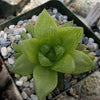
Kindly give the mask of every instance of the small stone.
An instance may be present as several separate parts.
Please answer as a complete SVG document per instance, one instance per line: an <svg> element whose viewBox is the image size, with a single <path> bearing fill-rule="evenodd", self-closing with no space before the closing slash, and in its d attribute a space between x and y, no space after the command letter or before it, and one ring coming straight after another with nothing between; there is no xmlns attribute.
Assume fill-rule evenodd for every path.
<svg viewBox="0 0 100 100"><path fill-rule="evenodd" d="M4 29L4 32L7 32L8 28L6 26Z"/></svg>
<svg viewBox="0 0 100 100"><path fill-rule="evenodd" d="M16 85L18 86L22 86L23 85L23 81L19 80L20 81L16 81Z"/></svg>
<svg viewBox="0 0 100 100"><path fill-rule="evenodd" d="M7 34L5 32L4 37L5 41L7 38Z"/></svg>
<svg viewBox="0 0 100 100"><path fill-rule="evenodd" d="M19 32L22 33L22 31L25 31L26 33L26 29L24 27L20 27L22 28L19 28Z"/></svg>
<svg viewBox="0 0 100 100"><path fill-rule="evenodd" d="M31 88L35 87L33 86L33 82L30 82L30 86L29 84L30 88Z"/></svg>
<svg viewBox="0 0 100 100"><path fill-rule="evenodd" d="M1 47L6 47L10 45L12 43L9 41L2 41L1 43Z"/></svg>
<svg viewBox="0 0 100 100"><path fill-rule="evenodd" d="M69 19L68 18L68 16L64 15L63 18L65 20Z"/></svg>
<svg viewBox="0 0 100 100"><path fill-rule="evenodd" d="M66 21L68 20L63 20L64 23L68 22Z"/></svg>
<svg viewBox="0 0 100 100"><path fill-rule="evenodd" d="M11 25L10 24L9 29L13 29L15 26L16 25Z"/></svg>
<svg viewBox="0 0 100 100"><path fill-rule="evenodd" d="M26 76L24 76L20 78L21 81L26 82L28 79L28 77Z"/></svg>
<svg viewBox="0 0 100 100"><path fill-rule="evenodd" d="M20 25L20 27L23 23L23 21L21 20L19 21L18 21L17 25Z"/></svg>
<svg viewBox="0 0 100 100"><path fill-rule="evenodd" d="M14 36L10 36L10 41L13 42L16 40Z"/></svg>
<svg viewBox="0 0 100 100"><path fill-rule="evenodd" d="M33 15L32 18L32 20L36 22L38 17L39 16Z"/></svg>
<svg viewBox="0 0 100 100"><path fill-rule="evenodd" d="M13 34L13 29L8 29L6 33L11 34Z"/></svg>
<svg viewBox="0 0 100 100"><path fill-rule="evenodd" d="M95 31L95 35L100 39L100 33L96 32Z"/></svg>
<svg viewBox="0 0 100 100"><path fill-rule="evenodd" d="M30 85L29 82L24 82L23 85L24 87L28 87Z"/></svg>
<svg viewBox="0 0 100 100"><path fill-rule="evenodd" d="M94 39L93 38L89 38L89 43L94 43Z"/></svg>
<svg viewBox="0 0 100 100"><path fill-rule="evenodd" d="M25 92L22 92L22 97L25 99L27 99L28 96L27 95Z"/></svg>
<svg viewBox="0 0 100 100"><path fill-rule="evenodd" d="M94 52L95 51L99 48L99 47L97 43L93 43Z"/></svg>
<svg viewBox="0 0 100 100"><path fill-rule="evenodd" d="M86 47L87 47L87 49L91 50L89 51L94 51L93 43L88 43Z"/></svg>
<svg viewBox="0 0 100 100"><path fill-rule="evenodd" d="M0 38L1 36L2 35L4 34L4 31L1 31L0 34Z"/></svg>
<svg viewBox="0 0 100 100"><path fill-rule="evenodd" d="M15 35L15 39L18 40L21 38L21 35Z"/></svg>
<svg viewBox="0 0 100 100"><path fill-rule="evenodd" d="M27 95L31 95L31 92L29 88L23 88L23 90Z"/></svg>
<svg viewBox="0 0 100 100"><path fill-rule="evenodd" d="M3 56L7 56L8 52L7 48L6 47L2 47L1 50L1 55Z"/></svg>
<svg viewBox="0 0 100 100"><path fill-rule="evenodd" d="M15 60L14 62L14 58L8 58L8 63L10 64L14 64Z"/></svg>
<svg viewBox="0 0 100 100"><path fill-rule="evenodd" d="M89 40L88 41L88 37L85 37L82 39L84 44L87 45Z"/></svg>
<svg viewBox="0 0 100 100"><path fill-rule="evenodd" d="M55 14L59 11L57 9L53 9L53 13Z"/></svg>
<svg viewBox="0 0 100 100"><path fill-rule="evenodd" d="M16 25L15 28L20 28L20 25Z"/></svg>
<svg viewBox="0 0 100 100"><path fill-rule="evenodd" d="M14 30L13 34L17 35L20 34L20 30L18 29L14 29Z"/></svg>
<svg viewBox="0 0 100 100"><path fill-rule="evenodd" d="M37 96L32 94L31 97L32 100L38 100Z"/></svg>
<svg viewBox="0 0 100 100"><path fill-rule="evenodd" d="M11 47L7 47L8 52L12 52L12 48Z"/></svg>
<svg viewBox="0 0 100 100"><path fill-rule="evenodd" d="M99 48L96 52L96 55L99 56L100 56L100 50Z"/></svg>

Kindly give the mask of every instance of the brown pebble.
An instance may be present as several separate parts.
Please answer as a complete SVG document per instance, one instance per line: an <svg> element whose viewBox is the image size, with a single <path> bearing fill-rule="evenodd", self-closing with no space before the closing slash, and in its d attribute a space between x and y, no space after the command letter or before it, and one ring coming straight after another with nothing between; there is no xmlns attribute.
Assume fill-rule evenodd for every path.
<svg viewBox="0 0 100 100"><path fill-rule="evenodd" d="M70 84L73 85L78 81L75 79L71 81Z"/></svg>
<svg viewBox="0 0 100 100"><path fill-rule="evenodd" d="M15 28L20 28L20 26L18 25L16 25Z"/></svg>
<svg viewBox="0 0 100 100"><path fill-rule="evenodd" d="M4 29L4 32L7 32L8 28L6 26Z"/></svg>

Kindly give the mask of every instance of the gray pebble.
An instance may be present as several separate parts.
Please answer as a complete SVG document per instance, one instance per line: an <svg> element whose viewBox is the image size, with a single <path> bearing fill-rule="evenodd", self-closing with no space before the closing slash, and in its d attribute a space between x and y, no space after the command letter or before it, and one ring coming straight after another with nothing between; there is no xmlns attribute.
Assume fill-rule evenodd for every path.
<svg viewBox="0 0 100 100"><path fill-rule="evenodd" d="M1 55L3 56L7 56L8 52L7 48L6 47L2 47L1 50Z"/></svg>
<svg viewBox="0 0 100 100"><path fill-rule="evenodd" d="M100 56L100 50L99 48L96 52L96 55L99 56Z"/></svg>
<svg viewBox="0 0 100 100"><path fill-rule="evenodd" d="M17 25L20 25L20 27L23 23L23 21L21 20L19 21L18 21Z"/></svg>
<svg viewBox="0 0 100 100"><path fill-rule="evenodd" d="M13 34L13 29L8 29L6 33L9 34Z"/></svg>
<svg viewBox="0 0 100 100"><path fill-rule="evenodd" d="M17 35L20 34L20 30L18 29L14 29L13 34Z"/></svg>
<svg viewBox="0 0 100 100"><path fill-rule="evenodd" d="M32 94L31 97L32 100L38 100L37 96Z"/></svg>
<svg viewBox="0 0 100 100"><path fill-rule="evenodd" d="M68 16L64 15L63 18L65 20L69 19L68 18Z"/></svg>
<svg viewBox="0 0 100 100"><path fill-rule="evenodd" d="M33 86L33 82L30 82L30 86L29 84L30 88L31 88L35 87Z"/></svg>
<svg viewBox="0 0 100 100"><path fill-rule="evenodd" d="M1 44L0 42L1 46L2 47L6 47L10 45L12 43L9 41L3 41L1 42L0 40Z"/></svg>
<svg viewBox="0 0 100 100"><path fill-rule="evenodd" d="M89 38L89 43L94 43L94 39L93 38Z"/></svg>
<svg viewBox="0 0 100 100"><path fill-rule="evenodd" d="M21 38L21 35L15 35L15 39L18 40Z"/></svg>
<svg viewBox="0 0 100 100"><path fill-rule="evenodd" d="M12 65L13 63L14 65L15 60L14 62L14 58L8 58L8 63Z"/></svg>
<svg viewBox="0 0 100 100"><path fill-rule="evenodd" d="M95 51L99 48L99 47L97 43L93 43L94 52Z"/></svg>
<svg viewBox="0 0 100 100"><path fill-rule="evenodd" d="M94 51L94 48L92 43L88 43L86 47L87 47L87 49L91 50L89 51Z"/></svg>
<svg viewBox="0 0 100 100"><path fill-rule="evenodd" d="M55 8L53 10L54 15L55 14L59 11Z"/></svg>
<svg viewBox="0 0 100 100"><path fill-rule="evenodd" d="M22 97L25 99L27 99L28 96L27 95L25 92L22 92Z"/></svg>

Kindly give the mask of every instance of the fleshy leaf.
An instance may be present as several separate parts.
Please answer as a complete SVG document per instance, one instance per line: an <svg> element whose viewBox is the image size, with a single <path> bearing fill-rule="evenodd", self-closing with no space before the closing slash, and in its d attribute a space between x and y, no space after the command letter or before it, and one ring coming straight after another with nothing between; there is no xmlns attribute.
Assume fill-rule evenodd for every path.
<svg viewBox="0 0 100 100"><path fill-rule="evenodd" d="M39 51L38 58L41 65L47 67L52 65L52 62L46 57L41 53Z"/></svg>
<svg viewBox="0 0 100 100"><path fill-rule="evenodd" d="M75 68L75 64L73 59L69 54L65 56L61 59L61 60L55 63L52 67L52 69L58 72L65 73L69 74L73 72Z"/></svg>
<svg viewBox="0 0 100 100"><path fill-rule="evenodd" d="M56 24L49 14L48 14L46 10L44 9L41 14L40 14L36 23L34 27L34 37L39 38L45 37L43 36L48 33L48 29L52 27L56 29L57 29L57 25Z"/></svg>
<svg viewBox="0 0 100 100"><path fill-rule="evenodd" d="M83 32L83 28L79 27L67 27L65 28L59 29L58 32L62 42L62 45L65 49L66 53L72 52L75 48L76 49L77 46L82 36Z"/></svg>
<svg viewBox="0 0 100 100"><path fill-rule="evenodd" d="M18 43L19 44L13 43L12 46L14 50L15 51L19 53L21 53L21 45Z"/></svg>
<svg viewBox="0 0 100 100"><path fill-rule="evenodd" d="M86 49L86 45L82 44L78 44L77 48L76 49L80 51L85 50Z"/></svg>
<svg viewBox="0 0 100 100"><path fill-rule="evenodd" d="M15 53L14 55L15 59L16 59L21 56L21 53Z"/></svg>
<svg viewBox="0 0 100 100"><path fill-rule="evenodd" d="M38 54L40 45L38 44L40 43L38 39L32 38L34 39L29 39L21 41L20 42L22 49L23 54L28 58L31 62L36 63L38 62Z"/></svg>
<svg viewBox="0 0 100 100"><path fill-rule="evenodd" d="M25 31L22 31L21 36L23 39L29 39L29 37Z"/></svg>
<svg viewBox="0 0 100 100"><path fill-rule="evenodd" d="M48 94L54 90L57 85L57 80L58 76L57 78L57 72L54 71L50 69L42 67L43 66L36 66L33 72L34 81L35 89L37 95L39 99L40 100L44 100L44 99Z"/></svg>
<svg viewBox="0 0 100 100"><path fill-rule="evenodd" d="M34 25L32 24L28 24L27 26L26 24L26 29L28 32L29 33L33 36L32 37L34 36Z"/></svg>
<svg viewBox="0 0 100 100"><path fill-rule="evenodd" d="M48 45L51 46L59 45L61 42L58 34L56 29L52 27L49 27L48 32L45 34L44 35L41 39L41 40L43 43Z"/></svg>
<svg viewBox="0 0 100 100"><path fill-rule="evenodd" d="M59 25L58 29L59 28L71 27L73 26L73 21L71 21L64 24L60 25Z"/></svg>
<svg viewBox="0 0 100 100"><path fill-rule="evenodd" d="M63 47L58 45L59 46L55 46L56 59L57 60L58 60L63 56L65 51Z"/></svg>
<svg viewBox="0 0 100 100"><path fill-rule="evenodd" d="M77 50L75 50L72 55L73 58L75 63L75 72L74 70L73 74L79 74L92 70L94 67L93 60L92 62L91 58L82 52Z"/></svg>
<svg viewBox="0 0 100 100"><path fill-rule="evenodd" d="M24 55L21 55L16 61L14 65L10 67L10 71L13 72L17 74L24 75L28 75L33 73L34 64L29 61Z"/></svg>

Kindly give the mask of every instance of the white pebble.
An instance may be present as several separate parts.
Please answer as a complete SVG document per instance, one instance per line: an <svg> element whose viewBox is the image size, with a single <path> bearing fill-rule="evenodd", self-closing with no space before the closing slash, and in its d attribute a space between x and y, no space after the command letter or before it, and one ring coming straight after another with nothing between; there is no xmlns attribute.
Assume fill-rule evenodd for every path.
<svg viewBox="0 0 100 100"><path fill-rule="evenodd" d="M37 96L32 94L31 97L32 100L38 100Z"/></svg>
<svg viewBox="0 0 100 100"><path fill-rule="evenodd" d="M5 32L4 37L5 41L7 38L7 34Z"/></svg>
<svg viewBox="0 0 100 100"><path fill-rule="evenodd" d="M18 40L21 38L21 35L15 35L15 39Z"/></svg>
<svg viewBox="0 0 100 100"><path fill-rule="evenodd" d="M18 86L22 86L23 85L23 81L19 80L20 81L16 81L16 85Z"/></svg>
<svg viewBox="0 0 100 100"><path fill-rule="evenodd" d="M27 99L28 96L27 95L25 92L22 92L22 97L25 99Z"/></svg>
<svg viewBox="0 0 100 100"><path fill-rule="evenodd" d="M8 63L10 64L14 64L14 58L8 58Z"/></svg>
<svg viewBox="0 0 100 100"><path fill-rule="evenodd" d="M1 50L2 57L3 56L7 56L8 52L7 48L6 47L2 47Z"/></svg>
<svg viewBox="0 0 100 100"><path fill-rule="evenodd" d="M39 16L33 15L32 18L32 20L36 22L38 17Z"/></svg>
<svg viewBox="0 0 100 100"><path fill-rule="evenodd" d="M68 22L66 21L68 20L63 20L64 23Z"/></svg>
<svg viewBox="0 0 100 100"><path fill-rule="evenodd" d="M24 76L20 78L21 81L26 82L28 79L28 77L26 76Z"/></svg>
<svg viewBox="0 0 100 100"><path fill-rule="evenodd" d="M0 34L0 36L4 34L4 31L1 31Z"/></svg>
<svg viewBox="0 0 100 100"><path fill-rule="evenodd" d="M7 47L8 52L12 52L12 48L11 47Z"/></svg>
<svg viewBox="0 0 100 100"><path fill-rule="evenodd" d="M13 29L15 26L16 25L11 25L10 24L9 29Z"/></svg>

